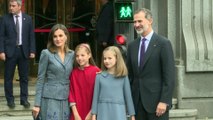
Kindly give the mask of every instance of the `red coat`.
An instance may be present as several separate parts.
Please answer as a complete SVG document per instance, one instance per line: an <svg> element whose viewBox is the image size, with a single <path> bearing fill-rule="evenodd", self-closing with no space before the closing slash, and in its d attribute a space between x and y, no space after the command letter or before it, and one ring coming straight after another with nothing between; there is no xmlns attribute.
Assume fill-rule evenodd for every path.
<svg viewBox="0 0 213 120"><path fill-rule="evenodd" d="M84 70L82 70L78 68L74 68L72 72L71 71L70 80L70 87L69 102L72 103L76 103L76 107L81 118L84 120L87 115L91 109L93 94L94 87L96 74L101 70L98 67L90 65L90 66L84 68ZM74 120L74 117L72 113L70 120Z"/></svg>

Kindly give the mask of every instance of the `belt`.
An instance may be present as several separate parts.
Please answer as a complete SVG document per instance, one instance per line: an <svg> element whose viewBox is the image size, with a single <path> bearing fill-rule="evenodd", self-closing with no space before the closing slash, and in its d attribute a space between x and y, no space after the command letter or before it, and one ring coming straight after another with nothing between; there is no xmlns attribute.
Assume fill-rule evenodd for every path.
<svg viewBox="0 0 213 120"><path fill-rule="evenodd" d="M23 46L21 45L16 45L16 48L21 48Z"/></svg>

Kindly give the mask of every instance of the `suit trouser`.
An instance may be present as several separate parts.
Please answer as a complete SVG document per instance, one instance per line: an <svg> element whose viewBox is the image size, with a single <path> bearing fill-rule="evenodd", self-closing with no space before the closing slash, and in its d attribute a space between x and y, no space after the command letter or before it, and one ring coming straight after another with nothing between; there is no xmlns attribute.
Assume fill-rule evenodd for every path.
<svg viewBox="0 0 213 120"><path fill-rule="evenodd" d="M144 107L141 101L141 98L138 103L137 109L136 112L136 117L135 115L136 120L169 120L169 114L168 110L161 116L160 117L156 116L156 112L152 113L147 112Z"/></svg>
<svg viewBox="0 0 213 120"><path fill-rule="evenodd" d="M26 101L28 96L28 75L29 63L28 59L24 57L23 51L22 47L16 47L16 50L13 56L9 58L7 56L5 63L4 81L4 85L5 95L8 102L10 102L14 101L13 90L13 82L14 74L16 66L17 64L18 66L18 70L20 82L20 95L21 101Z"/></svg>

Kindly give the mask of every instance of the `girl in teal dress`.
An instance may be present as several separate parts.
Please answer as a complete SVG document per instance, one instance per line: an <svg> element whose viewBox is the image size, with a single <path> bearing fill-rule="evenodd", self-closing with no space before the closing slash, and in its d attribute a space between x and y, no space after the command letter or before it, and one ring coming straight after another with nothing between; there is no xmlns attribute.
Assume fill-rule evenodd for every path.
<svg viewBox="0 0 213 120"><path fill-rule="evenodd" d="M92 107L92 120L127 120L127 115L130 115L131 119L131 120L135 120L135 116L134 118L135 113L131 94L129 80L127 76L128 72L122 56L120 51L117 47L113 46L111 46L106 48L103 52L102 61L102 72L97 75L96 77Z"/></svg>

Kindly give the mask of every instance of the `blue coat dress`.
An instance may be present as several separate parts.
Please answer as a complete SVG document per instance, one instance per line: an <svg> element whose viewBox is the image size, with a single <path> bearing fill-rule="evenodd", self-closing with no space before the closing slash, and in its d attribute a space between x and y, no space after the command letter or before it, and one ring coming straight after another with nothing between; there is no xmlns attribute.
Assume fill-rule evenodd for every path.
<svg viewBox="0 0 213 120"><path fill-rule="evenodd" d="M127 119L127 115L134 115L135 113L132 98L130 88L129 80L127 76L125 77L116 78L112 75L104 71L96 76L96 77L93 100L92 105L92 114L98 115L97 116L97 120L125 120Z"/></svg>
<svg viewBox="0 0 213 120"><path fill-rule="evenodd" d="M40 116L42 120L69 120L70 115L69 102L68 104L69 84L69 76L73 68L74 52L72 51L68 51L70 52L66 53L64 62L61 61L58 54L56 53L52 53L48 50L43 50L41 53L40 59L39 63L38 76L36 87L35 103L34 106L40 106Z"/></svg>

